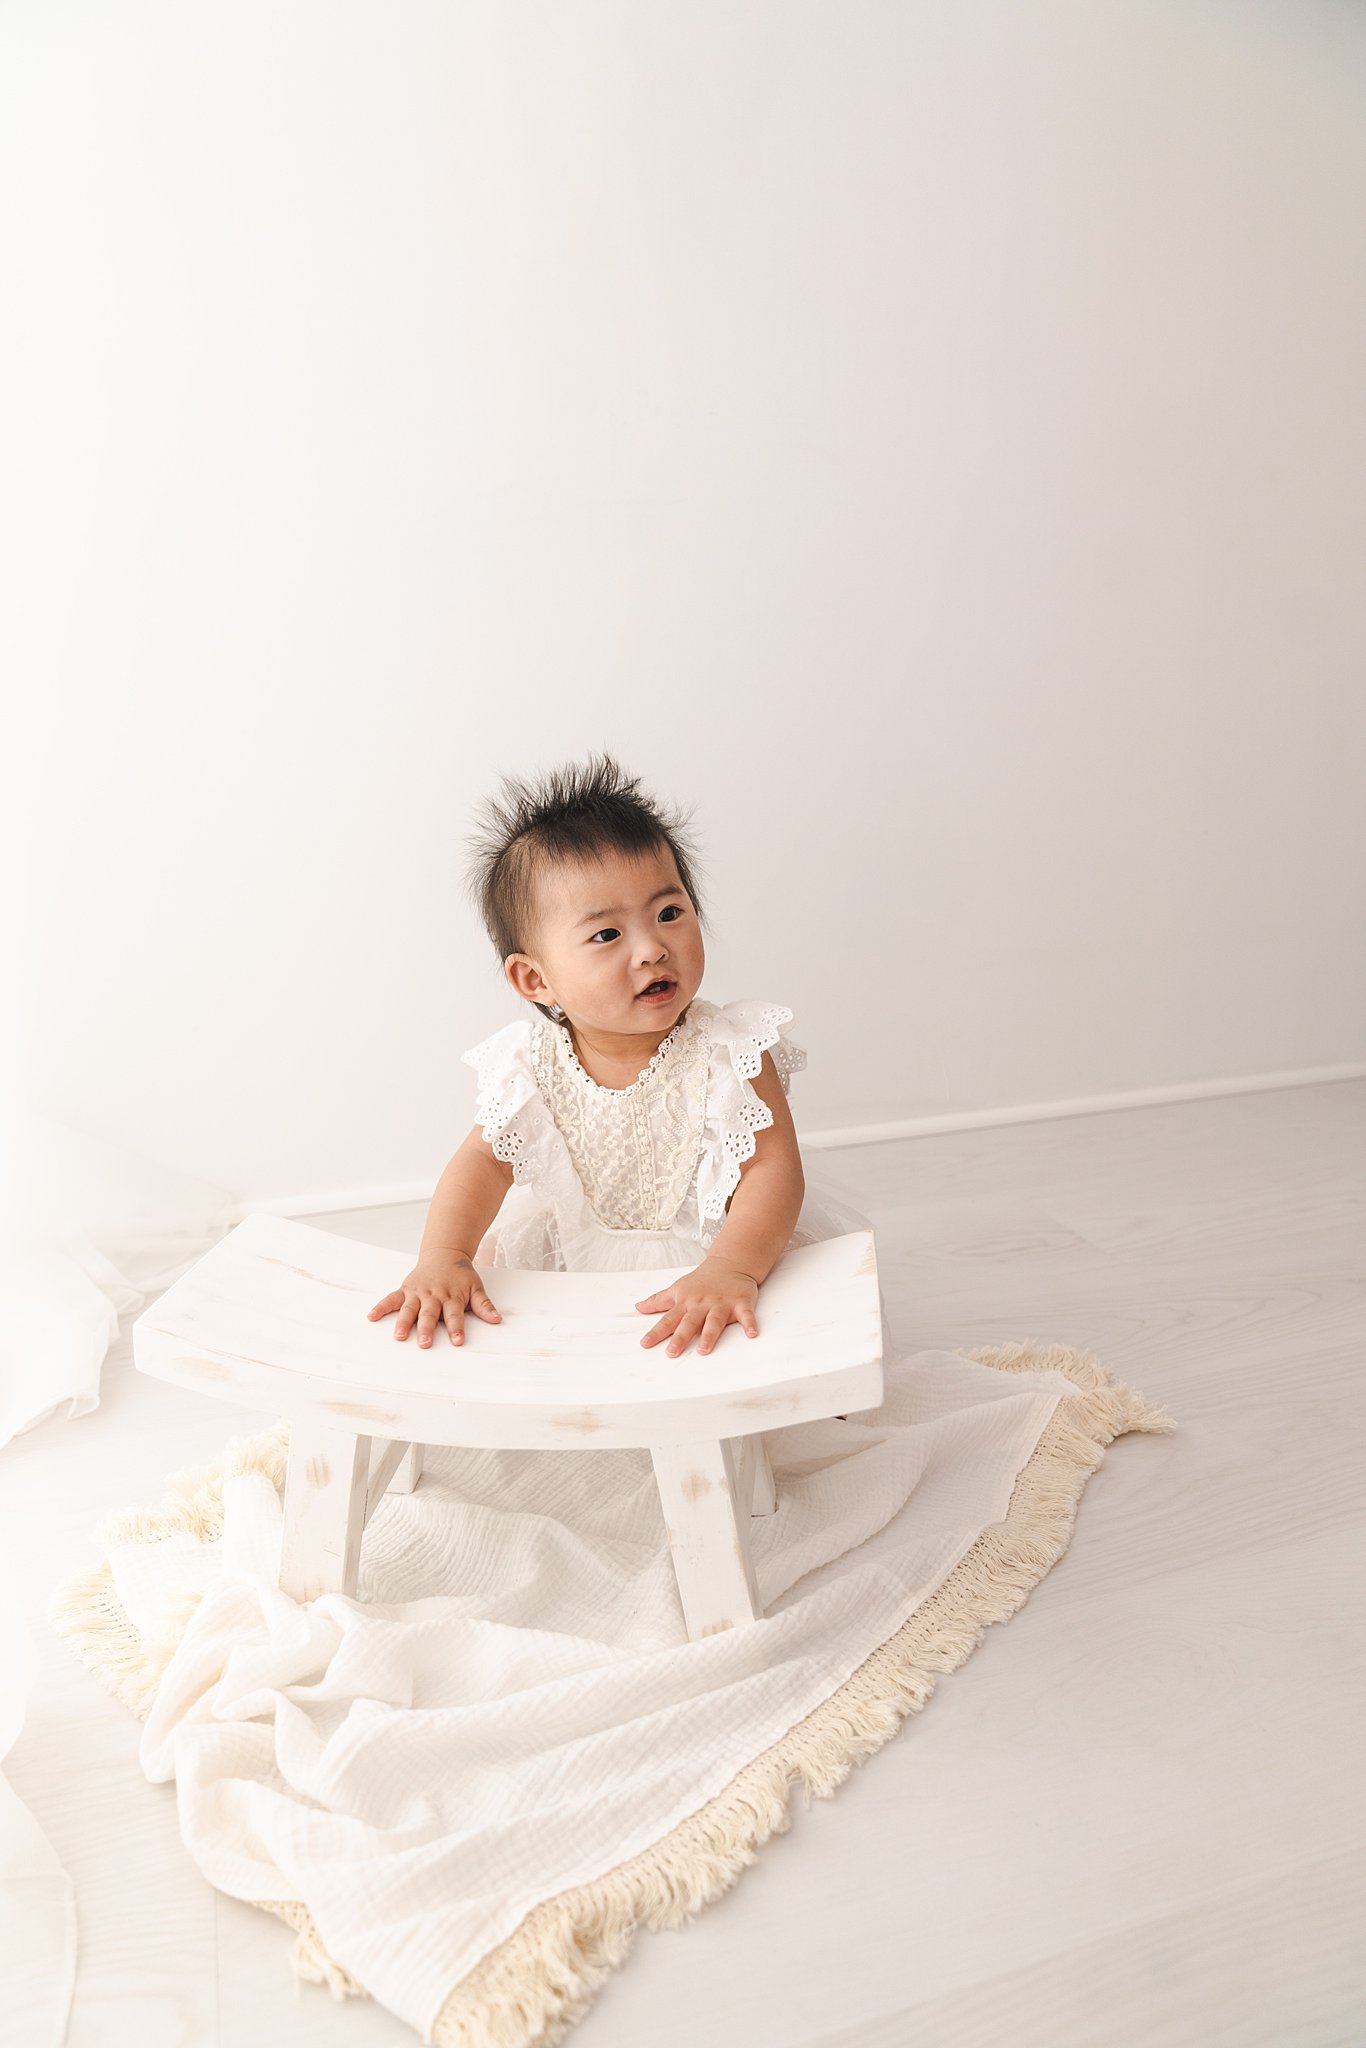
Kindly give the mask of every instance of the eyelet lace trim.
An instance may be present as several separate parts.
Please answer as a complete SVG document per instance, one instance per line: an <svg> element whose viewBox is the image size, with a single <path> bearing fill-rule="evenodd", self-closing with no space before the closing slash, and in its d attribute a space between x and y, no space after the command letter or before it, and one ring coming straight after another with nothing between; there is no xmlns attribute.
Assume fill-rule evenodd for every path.
<svg viewBox="0 0 1366 2048"><path fill-rule="evenodd" d="M741 1180L741 1167L757 1150L756 1133L774 1125L773 1110L752 1089L742 1089L740 1102L729 1105L722 1121L722 1148L725 1160L719 1181L702 1202L699 1214L704 1222L721 1222L730 1198ZM807 1067L806 1051L783 1038L778 1027L794 1018L794 1010L779 1004L760 1004L756 1029L727 1045L735 1071L744 1080L751 1081L761 1073L763 1052L770 1051L786 1095L791 1074Z"/></svg>
<svg viewBox="0 0 1366 2048"><path fill-rule="evenodd" d="M513 1166L514 1182L531 1182L535 1174L528 1137L514 1122L526 1100L537 1100L535 1095L516 1100L516 1076L510 1073L505 1084L500 1082L498 1072L502 1051L496 1034L473 1050L477 1060L477 1091L476 1118L495 1157Z"/></svg>

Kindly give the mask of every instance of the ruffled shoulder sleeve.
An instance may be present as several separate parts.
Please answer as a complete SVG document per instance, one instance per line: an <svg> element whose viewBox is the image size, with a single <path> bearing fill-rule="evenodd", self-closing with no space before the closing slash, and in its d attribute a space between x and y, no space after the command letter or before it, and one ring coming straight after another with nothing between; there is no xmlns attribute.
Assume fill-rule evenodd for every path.
<svg viewBox="0 0 1366 2048"><path fill-rule="evenodd" d="M773 1125L773 1112L751 1084L761 1071L763 1052L770 1051L785 1097L790 1093L790 1076L807 1066L807 1052L788 1037L783 1027L795 1016L788 1006L751 999L742 999L713 1009L706 1021L711 1041L704 1140L699 1162L698 1207L705 1240L715 1235L724 1217L726 1205L740 1181L742 1164L757 1152L755 1133Z"/></svg>
<svg viewBox="0 0 1366 2048"><path fill-rule="evenodd" d="M460 1055L462 1061L474 1068L478 1077L476 1119L496 1158L512 1165L514 1181L522 1185L558 1182L562 1178L564 1143L535 1079L536 1021L517 1018Z"/></svg>

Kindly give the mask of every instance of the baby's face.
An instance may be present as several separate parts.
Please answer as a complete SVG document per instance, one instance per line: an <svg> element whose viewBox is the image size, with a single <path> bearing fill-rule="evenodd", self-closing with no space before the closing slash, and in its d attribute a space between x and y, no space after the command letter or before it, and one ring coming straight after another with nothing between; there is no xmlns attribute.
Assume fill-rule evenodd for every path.
<svg viewBox="0 0 1366 2048"><path fill-rule="evenodd" d="M539 880L540 918L536 952L509 957L508 976L520 993L533 1002L559 1003L574 1022L612 1035L664 1035L681 1016L700 985L705 964L702 938L693 904L682 887L672 855L662 848L633 859L615 853L591 864L568 864ZM663 1000L641 999L639 991L658 977L673 983Z"/></svg>

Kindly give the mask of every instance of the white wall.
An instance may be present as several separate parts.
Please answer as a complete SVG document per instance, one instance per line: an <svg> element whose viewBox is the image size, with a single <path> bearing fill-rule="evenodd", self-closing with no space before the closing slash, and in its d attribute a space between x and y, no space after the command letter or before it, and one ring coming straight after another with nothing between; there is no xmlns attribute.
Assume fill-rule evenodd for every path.
<svg viewBox="0 0 1366 2048"><path fill-rule="evenodd" d="M497 779L607 745L664 798L697 805L716 929L703 993L786 1000L811 1062L793 1097L803 1131L1358 1061L1366 1054L1363 948L1366 560L1366 17L1327 0L914 5L760 0L521 4L8 4L0 15L0 178L5 276L6 840L25 872L8 905L30 1084L49 1109L259 1199L432 1180L473 1117L473 1078L456 1054L519 1011L458 888L469 803Z"/></svg>

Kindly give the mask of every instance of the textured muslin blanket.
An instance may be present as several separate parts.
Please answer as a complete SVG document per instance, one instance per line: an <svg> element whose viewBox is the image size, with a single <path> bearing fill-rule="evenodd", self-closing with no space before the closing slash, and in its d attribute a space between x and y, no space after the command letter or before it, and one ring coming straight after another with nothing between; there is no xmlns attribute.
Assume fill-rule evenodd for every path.
<svg viewBox="0 0 1366 2048"><path fill-rule="evenodd" d="M365 1989L429 2040L527 2044L560 2039L641 1924L671 1924L721 1892L784 1818L789 1783L827 1792L979 1641L984 1624L1012 1612L1064 1546L1085 1476L1121 1430L1171 1428L1168 1418L1079 1352L1018 1346L992 1353L921 1352L885 1363L885 1402L874 1412L770 1433L779 1508L750 1524L763 1619L695 1642L687 1639L648 1451L429 1450L416 1491L384 1497L366 1527L357 1599L323 1595L304 1608L273 1588L287 1424L232 1444L218 1466L181 1476L177 1500L106 1522L106 1578L69 1589L58 1625L146 1723L139 1757L149 1780L175 1782L183 1841L205 1878L229 1895L279 1910L300 1933L295 1966L343 1993Z"/></svg>

